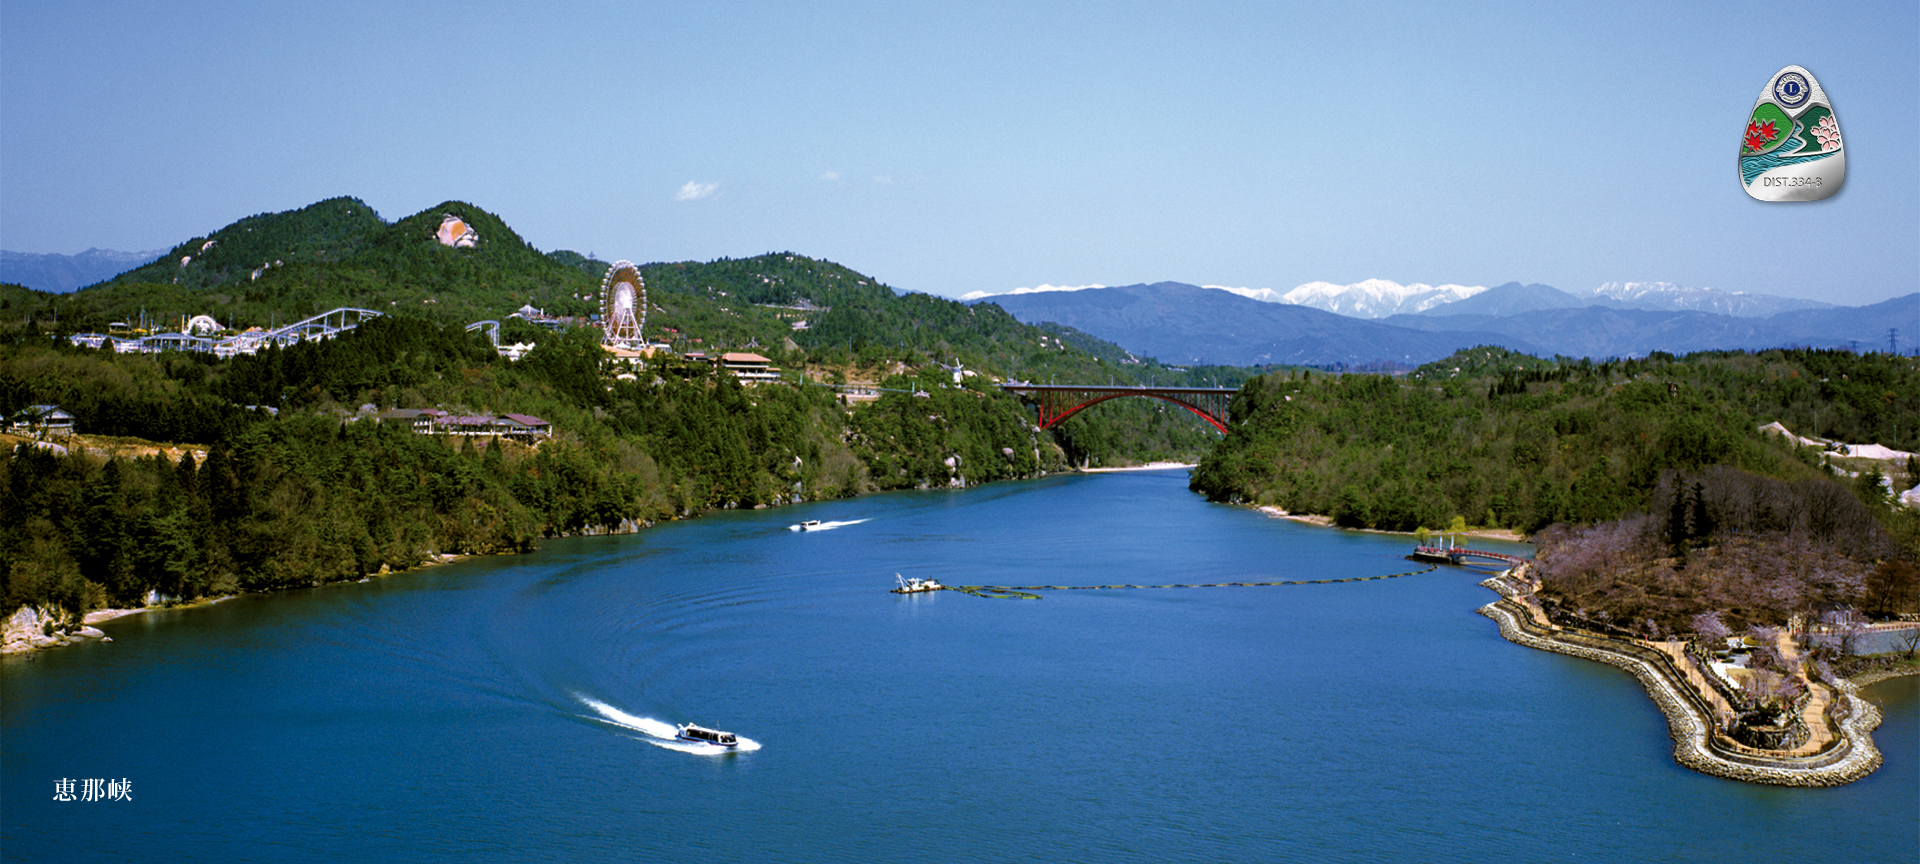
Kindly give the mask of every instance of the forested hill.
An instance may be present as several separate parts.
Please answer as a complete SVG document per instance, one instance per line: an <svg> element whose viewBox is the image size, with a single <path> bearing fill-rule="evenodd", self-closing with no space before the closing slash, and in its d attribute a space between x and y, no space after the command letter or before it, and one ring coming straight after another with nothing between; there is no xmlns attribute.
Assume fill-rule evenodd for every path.
<svg viewBox="0 0 1920 864"><path fill-rule="evenodd" d="M147 320L171 328L186 317L205 314L236 329L273 326L346 305L454 323L504 319L524 305L582 321L599 310L597 291L609 264L565 249L544 253L530 246L500 217L472 204L450 200L389 224L359 199L341 196L291 211L250 216L177 245L160 260L67 296L0 288L0 315L62 333L106 331L110 322ZM1231 368L1169 369L1066 327L1023 325L992 304L970 306L931 295L903 292L837 263L786 252L702 262L642 263L648 298L647 336L686 351L753 350L789 369L892 365L957 364L993 376L1038 380L1162 383L1211 382L1233 387L1247 374ZM474 232L471 247L445 246L435 234L450 215ZM539 331L513 328L508 337L536 340Z"/></svg>
<svg viewBox="0 0 1920 864"><path fill-rule="evenodd" d="M1845 461L1762 434L1759 427L1776 421L1804 434L1920 450L1920 361L1891 355L1825 351L1720 352L1613 362L1536 358L1482 346L1422 367L1403 379L1368 375L1274 374L1247 381L1233 403L1231 432L1194 473L1192 486L1213 499L1272 505L1299 512L1331 515L1341 525L1407 530L1460 524L1534 531L1556 522L1589 523L1647 509L1663 474L1722 465L1791 481L1825 476L1824 463ZM1911 551L1916 532L1911 510L1892 511L1880 471L1898 472L1898 489L1913 486L1916 467L1859 464L1858 493L1899 525Z"/></svg>
<svg viewBox="0 0 1920 864"><path fill-rule="evenodd" d="M241 327L300 318L341 306L420 311L472 318L499 318L527 303L561 314L586 314L593 305L576 297L594 289L604 268L581 267L578 254L545 255L529 245L498 216L466 202L448 201L390 224L356 198L341 196L296 210L246 217L214 232L184 241L159 260L78 292L74 297L79 315L126 316L145 309L154 320L173 321L184 315L206 314ZM455 247L442 244L435 235L449 215L473 231L472 246Z"/></svg>
<svg viewBox="0 0 1920 864"><path fill-rule="evenodd" d="M500 217L471 204L450 200L389 224L358 199L342 197L286 212L252 216L178 245L161 261L67 296L0 286L0 316L48 333L105 332L110 322L148 320L169 328L190 316L206 314L235 329L287 323L345 305L448 324L503 320L505 341L541 342L549 332L508 316L527 305L583 326L599 309L598 287L610 264L565 249L544 253L526 244ZM1171 368L1066 327L1024 325L992 304L973 305L895 289L843 265L785 251L744 258L642 264L647 298L646 336L682 353L751 351L810 381L879 383L886 375L955 366L989 378L1060 382L1234 386L1256 371L1225 367ZM1111 463L1159 457L1198 459L1216 433L1185 413L1125 400L1072 420L1056 434L1076 462ZM449 215L474 231L472 246L447 246L435 235Z"/></svg>
<svg viewBox="0 0 1920 864"><path fill-rule="evenodd" d="M164 260L67 296L0 286L0 317L51 334L106 331L112 321L150 321L169 329L190 316L206 314L233 328L270 327L348 305L447 324L503 320L505 340L541 343L549 332L509 316L526 304L581 326L599 309L599 284L609 265L568 250L543 253L527 245L501 218L471 204L451 200L389 224L356 198L334 198L294 211L253 216L177 245ZM1170 368L1068 328L1023 325L994 305L972 305L895 289L843 265L785 252L707 262L659 262L640 265L646 281L646 336L681 353L751 351L808 380L876 384L888 375L955 366L988 378L1040 381L1234 386L1254 371L1225 367ZM1215 433L1186 414L1126 400L1074 419L1056 434L1076 462L1129 462L1157 456L1197 460ZM449 216L473 231L472 246L448 246L435 235ZM354 397L333 391L342 405Z"/></svg>

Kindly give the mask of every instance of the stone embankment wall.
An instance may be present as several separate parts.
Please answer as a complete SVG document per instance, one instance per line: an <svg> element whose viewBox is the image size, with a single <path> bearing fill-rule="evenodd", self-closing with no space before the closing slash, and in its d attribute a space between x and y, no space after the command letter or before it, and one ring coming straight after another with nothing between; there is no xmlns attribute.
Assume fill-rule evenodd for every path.
<svg viewBox="0 0 1920 864"><path fill-rule="evenodd" d="M1532 619L1520 598L1524 589L1519 580L1497 577L1481 584L1502 594L1503 599L1478 610L1497 623L1503 636L1518 644L1617 666L1637 678L1668 720L1676 762L1706 774L1760 784L1807 787L1839 786L1865 776L1881 765L1882 757L1871 741L1871 732L1882 721L1878 709L1858 695L1859 684L1842 681L1836 689L1842 703L1834 713L1838 718L1835 743L1819 753L1803 757L1776 755L1724 741L1714 734L1711 710L1689 686L1663 653L1620 640L1545 628Z"/></svg>

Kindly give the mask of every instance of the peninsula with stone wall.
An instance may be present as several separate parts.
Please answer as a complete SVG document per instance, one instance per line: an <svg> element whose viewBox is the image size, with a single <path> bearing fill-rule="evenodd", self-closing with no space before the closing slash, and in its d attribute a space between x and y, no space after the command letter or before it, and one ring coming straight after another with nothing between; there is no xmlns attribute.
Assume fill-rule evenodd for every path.
<svg viewBox="0 0 1920 864"><path fill-rule="evenodd" d="M1742 724L1739 709L1723 685L1716 686L1714 669L1703 669L1685 642L1661 642L1608 635L1554 622L1534 593L1541 587L1528 563L1481 582L1502 597L1477 611L1496 622L1504 638L1522 645L1613 665L1635 676L1667 718L1676 762L1702 773L1748 782L1780 786L1821 787L1842 785L1870 774L1883 761L1870 736L1881 721L1879 709L1859 695L1860 687L1891 675L1879 672L1870 680L1802 681L1805 689L1782 720L1760 730ZM1910 668L1893 674L1915 674Z"/></svg>

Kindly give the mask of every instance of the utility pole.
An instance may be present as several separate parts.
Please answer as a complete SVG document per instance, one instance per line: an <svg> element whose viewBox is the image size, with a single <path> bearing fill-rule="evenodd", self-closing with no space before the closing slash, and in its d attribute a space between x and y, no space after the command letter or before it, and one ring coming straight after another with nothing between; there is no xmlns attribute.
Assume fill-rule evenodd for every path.
<svg viewBox="0 0 1920 864"><path fill-rule="evenodd" d="M1898 356L1897 345L1897 328L1889 328L1888 334L1889 342L1889 353L1894 356Z"/></svg>

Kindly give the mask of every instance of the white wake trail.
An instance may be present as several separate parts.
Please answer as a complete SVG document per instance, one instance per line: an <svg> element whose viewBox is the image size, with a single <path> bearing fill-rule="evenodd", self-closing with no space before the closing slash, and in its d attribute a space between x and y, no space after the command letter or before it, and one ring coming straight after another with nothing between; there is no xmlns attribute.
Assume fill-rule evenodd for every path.
<svg viewBox="0 0 1920 864"><path fill-rule="evenodd" d="M630 714L605 703L576 692L575 697L596 712L600 716L589 718L628 730L641 733L646 737L637 739L662 748L699 755L715 755L733 752L750 752L760 749L760 743L736 734L738 745L733 749L705 743L677 740L678 727L670 723Z"/></svg>
<svg viewBox="0 0 1920 864"><path fill-rule="evenodd" d="M842 521L823 521L816 525L807 526L798 524L789 526L788 530L798 532L804 531L809 532L823 531L848 526L860 524L870 520L870 517L856 520Z"/></svg>

